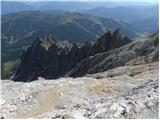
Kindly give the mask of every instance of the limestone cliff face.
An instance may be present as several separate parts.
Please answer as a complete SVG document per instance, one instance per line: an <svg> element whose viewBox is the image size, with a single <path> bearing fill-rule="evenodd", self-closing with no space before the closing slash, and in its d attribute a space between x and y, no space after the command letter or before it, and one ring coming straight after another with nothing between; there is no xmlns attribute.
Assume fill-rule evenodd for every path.
<svg viewBox="0 0 160 120"><path fill-rule="evenodd" d="M15 81L21 81L28 82L34 80L36 80L39 76L43 77L47 79L53 79L58 78L64 76L81 61L86 58L92 55L94 55L98 53L107 51L111 49L117 48L126 44L132 41L128 39L122 34L121 29L117 29L113 34L110 32L107 33L97 40L93 46L91 43L87 42L83 44L76 44L72 45L72 44L66 41L59 41L57 40L53 37L47 37L37 38L34 42L31 47L29 47L27 51L23 53L22 57L21 58L21 64L17 72L13 78L11 78Z"/></svg>

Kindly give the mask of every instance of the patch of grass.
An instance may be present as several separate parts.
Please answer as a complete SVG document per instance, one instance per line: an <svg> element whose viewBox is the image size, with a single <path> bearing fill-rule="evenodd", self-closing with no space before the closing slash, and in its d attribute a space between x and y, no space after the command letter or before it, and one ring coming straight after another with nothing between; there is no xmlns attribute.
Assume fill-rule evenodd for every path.
<svg viewBox="0 0 160 120"><path fill-rule="evenodd" d="M2 71L1 76L2 74L2 79L5 79L3 78L8 79L13 75L14 75L17 69L20 64L20 60L18 58L17 60L5 62L2 67Z"/></svg>

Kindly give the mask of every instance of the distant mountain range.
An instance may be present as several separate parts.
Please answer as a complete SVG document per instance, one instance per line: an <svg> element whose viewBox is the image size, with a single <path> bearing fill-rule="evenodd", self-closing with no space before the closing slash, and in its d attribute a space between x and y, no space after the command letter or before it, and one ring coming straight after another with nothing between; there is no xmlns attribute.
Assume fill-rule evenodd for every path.
<svg viewBox="0 0 160 120"><path fill-rule="evenodd" d="M152 33L156 32L158 29L158 20L159 22L158 15L158 6L156 5L154 6L140 7L136 8L132 7L116 7L112 8L100 7L87 10L83 12L85 14L97 16L101 17L110 18L118 19L124 21L128 22L128 23L133 25L139 32Z"/></svg>
<svg viewBox="0 0 160 120"><path fill-rule="evenodd" d="M63 2L54 1L32 2L15 2L3 1L1 6L2 10L2 14L15 13L31 10L37 11L35 10L42 11L60 11L77 12L89 15L93 15L95 16L109 18L116 19L127 22L133 26L140 32L142 32L148 34L148 33L151 34L157 31L158 29L158 4L154 3L156 4L138 3L129 3L109 2Z"/></svg>
<svg viewBox="0 0 160 120"><path fill-rule="evenodd" d="M30 46L33 41L34 40L39 36L48 36L50 35L54 36L60 40L67 40L72 43L81 42L91 41L93 42L99 37L109 30L113 31L117 28L121 28L125 34L131 37L138 35L138 34L131 25L128 24L124 22L111 19L96 17L88 15L85 15L77 13L68 13L62 11L48 12L30 11L18 13L3 15L2 18L2 64L8 61L16 60L19 57L23 50Z"/></svg>
<svg viewBox="0 0 160 120"><path fill-rule="evenodd" d="M126 34L130 37L134 37L136 34L136 30L130 25L122 21L120 21L112 19L96 17L89 15L85 15L78 13L73 13L58 11L47 12L31 11L27 11L29 12L25 12L19 13L6 15L2 16L2 36L7 37L8 37L10 40L12 36L12 42L15 42L21 40L19 39L24 39L33 36L35 33L39 36L49 34L53 34L60 39L67 40L71 42L77 42L92 41L94 40L108 30L114 30L117 28L121 28L124 32Z"/></svg>
<svg viewBox="0 0 160 120"><path fill-rule="evenodd" d="M4 14L16 12L20 12L28 10L32 10L49 11L57 10L74 11L84 11L90 9L92 9L98 7L109 7L107 8L113 7L124 6L128 6L136 8L143 8L145 6L153 5L155 4L147 3L136 3L124 2L126 3L120 2L115 2L107 1L109 2L103 1L96 1L88 2L70 1L64 2L66 1L35 1L37 2L29 1L18 2L12 1L3 1L1 2L2 14Z"/></svg>
<svg viewBox="0 0 160 120"><path fill-rule="evenodd" d="M133 22L139 20L147 19L148 18L153 17L157 17L158 15L158 6L156 5L154 6L153 6L141 7L143 8L139 7L139 8L129 7L125 6L127 7L111 7L113 8L101 7L95 8L84 11L84 13L92 15L104 17L111 18L119 19L124 21Z"/></svg>

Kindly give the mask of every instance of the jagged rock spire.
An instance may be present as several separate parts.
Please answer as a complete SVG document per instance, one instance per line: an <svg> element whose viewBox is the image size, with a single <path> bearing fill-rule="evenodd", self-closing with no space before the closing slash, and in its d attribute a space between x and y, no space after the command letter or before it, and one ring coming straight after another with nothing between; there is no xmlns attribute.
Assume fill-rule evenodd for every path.
<svg viewBox="0 0 160 120"><path fill-rule="evenodd" d="M47 36L39 37L34 41L31 47L29 47L27 51L22 55L21 64L16 74L13 78L13 80L18 81L23 81L25 82L35 80L40 76L49 79L54 79L65 75L66 74L81 61L86 58L92 55L94 55L98 53L107 51L121 46L131 41L128 39L124 40L122 36L123 36L122 32L118 29L113 34L109 31L97 40L93 46L89 43L81 44L76 44L72 45L69 43L65 41L59 41L55 39L56 38L49 36L48 38Z"/></svg>

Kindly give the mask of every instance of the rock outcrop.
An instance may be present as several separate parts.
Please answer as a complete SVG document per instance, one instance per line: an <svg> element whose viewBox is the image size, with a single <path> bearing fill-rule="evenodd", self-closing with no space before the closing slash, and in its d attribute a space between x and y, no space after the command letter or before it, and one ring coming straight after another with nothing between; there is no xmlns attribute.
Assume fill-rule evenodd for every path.
<svg viewBox="0 0 160 120"><path fill-rule="evenodd" d="M159 60L159 36L157 32L156 34L155 34L151 36L140 40L134 41L119 48L114 49L109 51L97 54L93 56L91 56L83 60L77 65L73 68L67 76L77 77L78 76L82 76L86 74L91 74L101 72L118 67L128 65L135 65L149 63L154 62ZM121 36L119 33L118 36Z"/></svg>
<svg viewBox="0 0 160 120"><path fill-rule="evenodd" d="M98 39L93 46L92 52L93 54L107 51L113 49L118 48L130 42L130 40L126 37L125 37L120 29L117 29L114 33L113 31L113 35L111 32L108 32Z"/></svg>
<svg viewBox="0 0 160 120"><path fill-rule="evenodd" d="M24 82L35 80L39 77L38 76L44 77L48 79L55 78L59 78L57 77L62 76L74 66L88 55L85 53L85 49L86 51L88 46L88 50L91 47L85 44L85 45L81 47L75 44L76 45L73 45L66 41L58 41L53 37L43 37L41 38L37 38L34 42L31 47L29 47L27 51L23 53L22 57L21 58L21 65L13 79L13 80L20 81L26 81Z"/></svg>
<svg viewBox="0 0 160 120"><path fill-rule="evenodd" d="M97 40L93 46L91 43L87 42L83 44L76 44L72 45L72 44L66 41L59 41L57 40L53 37L47 37L37 38L32 45L28 49L26 52L24 52L21 58L21 64L17 72L13 78L12 79L12 80L17 81L22 81L27 82L35 80L37 80L39 76L40 76L47 79L54 79L65 76L68 72L76 66L79 62L88 57L97 53L103 52L116 48L120 47L132 41L123 35L120 29L117 29L113 34L110 32L107 33Z"/></svg>

